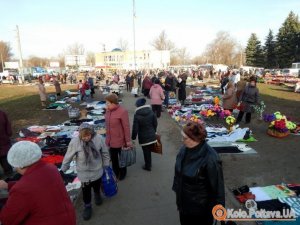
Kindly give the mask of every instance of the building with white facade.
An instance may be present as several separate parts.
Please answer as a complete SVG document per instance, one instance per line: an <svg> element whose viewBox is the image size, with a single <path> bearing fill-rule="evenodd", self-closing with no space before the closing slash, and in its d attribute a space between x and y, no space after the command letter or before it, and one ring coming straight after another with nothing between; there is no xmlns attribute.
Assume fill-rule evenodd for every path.
<svg viewBox="0 0 300 225"><path fill-rule="evenodd" d="M95 61L96 67L112 68L117 69L129 69L127 70L136 69L153 69L157 68L162 69L167 68L170 64L170 51L147 50L139 51L135 51L136 61L136 65L134 65L134 51L123 51L119 49L114 49L110 52L103 52L95 54Z"/></svg>

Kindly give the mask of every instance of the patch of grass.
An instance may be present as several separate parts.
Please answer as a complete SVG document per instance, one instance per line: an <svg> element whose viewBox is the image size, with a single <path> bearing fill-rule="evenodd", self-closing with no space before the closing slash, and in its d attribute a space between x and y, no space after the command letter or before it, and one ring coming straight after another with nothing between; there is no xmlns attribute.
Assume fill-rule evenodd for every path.
<svg viewBox="0 0 300 225"><path fill-rule="evenodd" d="M0 85L0 109L4 110L7 114L12 123L12 127L15 132L17 132L22 128L31 125L41 125L58 124L63 122L68 119L68 114L66 110L58 111L54 111L42 110L37 85L29 86L3 85ZM75 90L75 85L61 85L62 91L63 92L66 90ZM55 94L55 87L51 86L46 88L47 94Z"/></svg>
<svg viewBox="0 0 300 225"><path fill-rule="evenodd" d="M282 86L271 85L263 84L258 84L258 86L260 94L260 99L264 101L266 105L265 113L273 113L277 111L279 111L296 122L300 122L300 112L299 114L300 106L300 94L294 92L289 88Z"/></svg>
<svg viewBox="0 0 300 225"><path fill-rule="evenodd" d="M257 84L260 94L265 95L269 95L267 96L274 97L279 99L283 99L290 100L300 102L300 94L298 93L293 92L293 89L285 86L279 86L267 84L263 84L259 83L260 84Z"/></svg>

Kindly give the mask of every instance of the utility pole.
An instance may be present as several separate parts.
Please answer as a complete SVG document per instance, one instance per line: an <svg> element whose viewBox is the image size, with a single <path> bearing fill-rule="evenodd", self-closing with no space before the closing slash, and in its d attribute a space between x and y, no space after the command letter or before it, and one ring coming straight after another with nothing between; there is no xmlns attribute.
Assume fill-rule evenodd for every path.
<svg viewBox="0 0 300 225"><path fill-rule="evenodd" d="M136 45L135 40L135 19L136 15L135 8L135 0L133 0L133 35L134 51L134 70L136 70L136 48L135 43Z"/></svg>
<svg viewBox="0 0 300 225"><path fill-rule="evenodd" d="M23 67L23 61L22 57L21 44L20 38L18 25L16 25L17 39L18 48L19 54L19 71L22 78L22 82L24 82L25 78L24 80Z"/></svg>
<svg viewBox="0 0 300 225"><path fill-rule="evenodd" d="M2 68L2 72L4 72L4 67L3 56L1 52L1 58Z"/></svg>

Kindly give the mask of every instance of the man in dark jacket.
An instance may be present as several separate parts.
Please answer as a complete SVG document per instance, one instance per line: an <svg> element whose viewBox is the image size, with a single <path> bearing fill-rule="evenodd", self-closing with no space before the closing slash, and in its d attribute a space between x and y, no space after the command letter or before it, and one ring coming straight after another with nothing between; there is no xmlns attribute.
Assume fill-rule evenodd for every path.
<svg viewBox="0 0 300 225"><path fill-rule="evenodd" d="M9 148L10 150L11 144L10 138L12 135L12 131L11 124L5 112L0 110L0 163L3 169L5 174L8 175L12 172L12 167L8 164L7 159L7 155Z"/></svg>
<svg viewBox="0 0 300 225"><path fill-rule="evenodd" d="M220 159L215 150L208 145L205 140L206 136L206 131L204 126L190 121L183 129L182 132L184 146L182 146L177 156L175 167L175 173L173 185L173 189L176 194L176 201L180 216L181 225L196 225L200 224L207 225L211 225L213 221L212 210L214 206L220 204L225 206L225 196L223 174Z"/></svg>
<svg viewBox="0 0 300 225"><path fill-rule="evenodd" d="M152 164L151 159L151 151L154 147L154 145L157 141L156 139L157 119L155 115L152 110L150 105L145 105L146 101L146 99L145 98L141 98L136 101L136 104L137 108L134 116L132 132L132 140L135 140L137 135L138 135L139 144L140 144L143 150L144 156L145 164L143 167L144 170L151 171Z"/></svg>
<svg viewBox="0 0 300 225"><path fill-rule="evenodd" d="M168 73L167 71L167 76L165 80L164 91L165 89L165 97L164 104L165 104L167 108L169 104L169 93L171 92L175 92L176 90L176 79L172 73Z"/></svg>

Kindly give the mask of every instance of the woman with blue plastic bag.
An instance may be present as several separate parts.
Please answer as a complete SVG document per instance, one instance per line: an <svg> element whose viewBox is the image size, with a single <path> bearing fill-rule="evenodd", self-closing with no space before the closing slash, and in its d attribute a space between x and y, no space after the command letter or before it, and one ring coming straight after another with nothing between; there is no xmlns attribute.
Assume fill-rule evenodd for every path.
<svg viewBox="0 0 300 225"><path fill-rule="evenodd" d="M85 220L89 220L92 214L91 195L91 190L93 187L95 202L96 205L102 205L102 198L100 193L101 179L103 174L104 168L109 166L110 160L108 149L105 143L105 140L102 136L95 133L92 125L90 125L87 123L82 123L79 129L79 136L72 139L68 147L68 149L63 161L61 169L64 173L68 170L71 162L74 157L76 161L76 168L78 177L82 184L82 189L84 205L83 218Z"/></svg>

